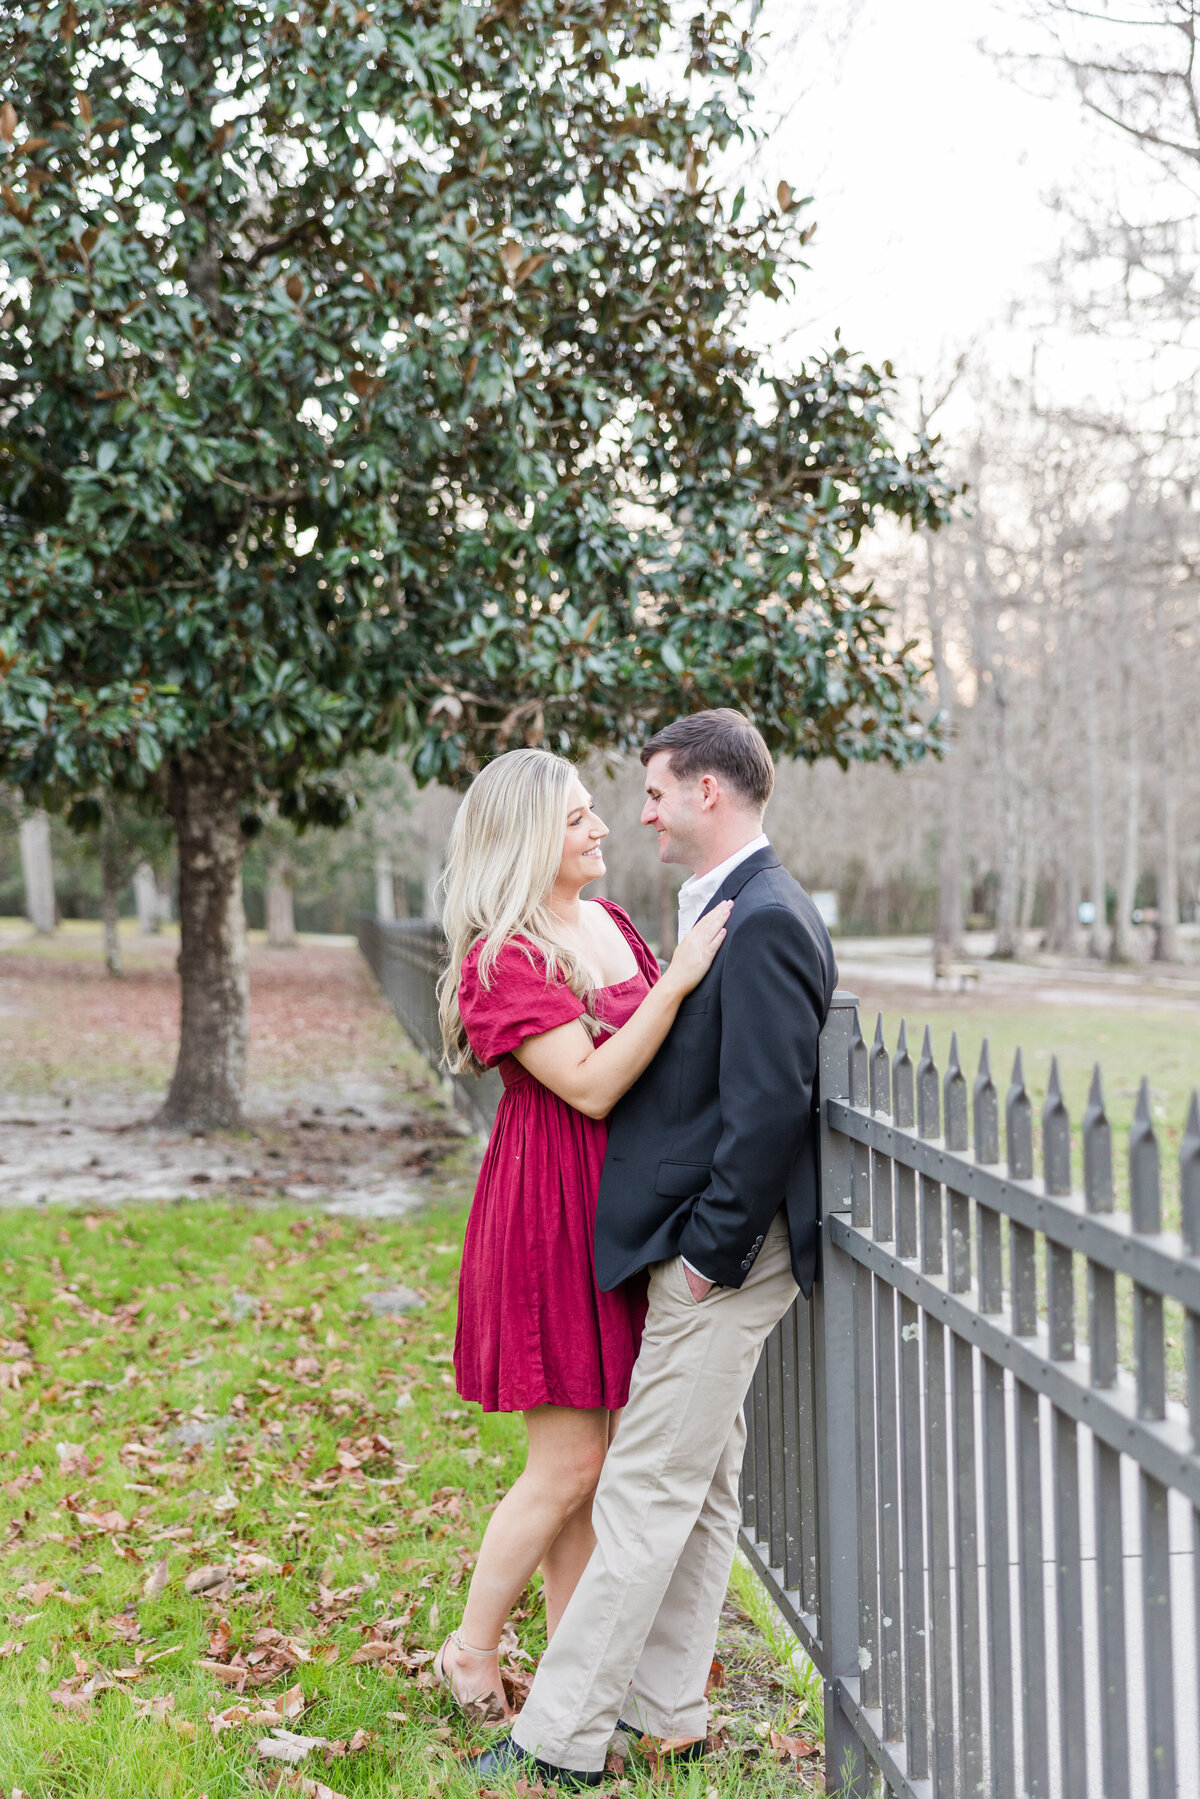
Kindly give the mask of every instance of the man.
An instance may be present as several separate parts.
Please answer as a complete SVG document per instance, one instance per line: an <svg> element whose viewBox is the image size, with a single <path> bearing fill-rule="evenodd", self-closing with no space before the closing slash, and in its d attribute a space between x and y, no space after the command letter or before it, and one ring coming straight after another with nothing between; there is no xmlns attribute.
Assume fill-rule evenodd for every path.
<svg viewBox="0 0 1200 1799"><path fill-rule="evenodd" d="M650 1266L649 1314L627 1404L592 1507L597 1546L541 1664L511 1736L473 1760L481 1777L522 1770L570 1786L598 1785L617 1724L679 1745L689 1760L703 1754L707 1722L706 1685L739 1525L738 1482L745 1440L743 1404L764 1340L800 1291L812 1292L817 1232L815 1085L819 1039L837 979L831 943L810 897L782 868L761 826L774 781L771 759L759 731L739 713L722 708L678 720L654 736L642 751L646 799L641 819L658 834L660 859L692 868L678 895L680 933L720 900L733 899L726 937L710 971L686 1000L655 1061L612 1113L596 1226L596 1266L605 1290Z"/></svg>

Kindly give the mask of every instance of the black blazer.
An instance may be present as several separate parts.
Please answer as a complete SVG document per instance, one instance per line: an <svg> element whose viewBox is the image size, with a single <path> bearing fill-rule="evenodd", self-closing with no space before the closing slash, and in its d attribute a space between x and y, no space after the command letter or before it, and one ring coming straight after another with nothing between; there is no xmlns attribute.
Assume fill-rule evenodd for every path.
<svg viewBox="0 0 1200 1799"><path fill-rule="evenodd" d="M763 848L736 866L710 904L734 898L726 937L703 981L682 1003L671 1031L648 1069L613 1109L594 1231L598 1284L606 1291L649 1264L681 1254L716 1285L740 1288L781 1205L786 1207L794 1275L806 1297L812 1291L817 1243L817 1170L816 1081L819 1041L838 975L828 934L809 895L781 866L773 849Z"/></svg>

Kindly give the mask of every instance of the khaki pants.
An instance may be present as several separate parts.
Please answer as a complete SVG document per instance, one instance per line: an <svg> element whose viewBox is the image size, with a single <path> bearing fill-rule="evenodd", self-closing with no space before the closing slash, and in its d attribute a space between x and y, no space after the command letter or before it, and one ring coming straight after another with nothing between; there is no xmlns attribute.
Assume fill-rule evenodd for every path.
<svg viewBox="0 0 1200 1799"><path fill-rule="evenodd" d="M593 1509L597 1546L542 1662L512 1735L521 1748L563 1768L600 1771L618 1718L660 1738L700 1738L708 1727L705 1689L739 1527L738 1481L745 1440L742 1406L765 1338L797 1296L783 1213L775 1219L742 1289L715 1289L699 1304L692 1298L679 1257L652 1269L647 1323L626 1409L604 1466Z"/></svg>

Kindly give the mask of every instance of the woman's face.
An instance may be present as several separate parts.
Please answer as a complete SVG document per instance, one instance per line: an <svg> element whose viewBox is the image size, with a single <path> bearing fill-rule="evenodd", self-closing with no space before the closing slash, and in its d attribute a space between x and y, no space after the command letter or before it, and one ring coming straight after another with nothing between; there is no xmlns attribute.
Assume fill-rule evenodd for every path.
<svg viewBox="0 0 1200 1799"><path fill-rule="evenodd" d="M608 834L608 828L593 810L591 797L579 779L575 777L568 795L568 811L562 856L555 888L568 893L577 893L588 883L602 876L606 871L601 847L602 841Z"/></svg>

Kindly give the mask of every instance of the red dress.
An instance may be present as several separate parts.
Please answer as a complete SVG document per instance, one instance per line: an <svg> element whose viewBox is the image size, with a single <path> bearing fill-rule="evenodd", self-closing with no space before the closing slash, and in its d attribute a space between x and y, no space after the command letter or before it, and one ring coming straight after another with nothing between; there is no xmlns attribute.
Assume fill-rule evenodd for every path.
<svg viewBox="0 0 1200 1799"><path fill-rule="evenodd" d="M646 1313L644 1277L606 1294L596 1285L593 1240L596 1205L608 1126L575 1110L529 1074L511 1054L522 1042L581 1016L585 1008L563 981L547 982L543 959L511 942L499 953L486 990L477 975L478 944L464 959L458 997L463 1023L476 1056L489 1067L499 1064L504 1086L468 1220L460 1274L455 1364L458 1393L488 1411L516 1411L543 1405L616 1409L625 1404ZM601 900L634 951L639 971L623 982L597 990L597 1017L615 1031L630 1017L660 973L654 956L621 907Z"/></svg>

